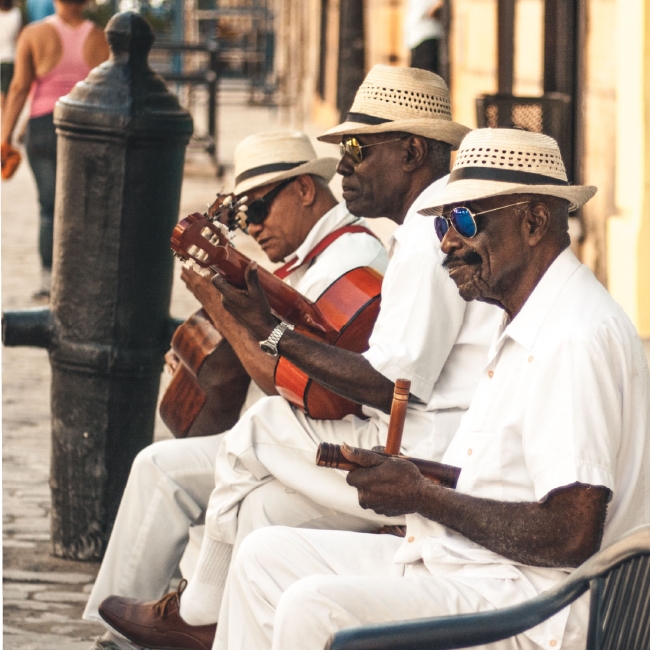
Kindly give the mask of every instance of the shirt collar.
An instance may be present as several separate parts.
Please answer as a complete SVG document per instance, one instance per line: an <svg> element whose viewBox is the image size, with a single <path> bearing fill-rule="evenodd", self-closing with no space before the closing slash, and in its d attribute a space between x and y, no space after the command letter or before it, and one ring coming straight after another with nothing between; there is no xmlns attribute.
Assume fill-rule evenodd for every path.
<svg viewBox="0 0 650 650"><path fill-rule="evenodd" d="M497 339L493 351L498 351L507 336L513 339L527 350L531 351L539 331L545 319L557 297L566 283L582 264L568 247L554 260L537 284L519 312L513 320L509 322L506 315L501 333Z"/></svg>
<svg viewBox="0 0 650 650"><path fill-rule="evenodd" d="M417 214L419 210L423 209L429 205L435 204L438 197L446 187L449 176L448 174L435 181L425 188L415 200L408 210L403 223L395 230L389 242L389 250L392 245L394 240L400 241L402 226L422 216ZM423 217L431 220L434 217Z"/></svg>
<svg viewBox="0 0 650 650"><path fill-rule="evenodd" d="M340 227L361 221L361 219L352 215L348 210L345 203L341 202L334 207L320 218L312 228L303 242L293 253L288 256L289 259L296 260L294 266L299 266L305 258L320 242L325 237L333 231Z"/></svg>

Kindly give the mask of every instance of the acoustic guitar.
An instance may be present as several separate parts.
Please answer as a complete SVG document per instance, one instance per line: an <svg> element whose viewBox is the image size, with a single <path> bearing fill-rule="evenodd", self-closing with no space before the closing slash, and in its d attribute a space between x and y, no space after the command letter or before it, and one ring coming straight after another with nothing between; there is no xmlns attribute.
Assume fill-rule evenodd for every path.
<svg viewBox="0 0 650 650"><path fill-rule="evenodd" d="M258 276L273 312L277 317L294 325L300 332L341 348L360 353L367 350L369 337L379 311L382 275L369 267L361 267L352 270L337 279L314 303L268 271L258 267ZM171 237L171 248L177 256L184 260L192 260L201 267L221 274L231 284L243 290L246 286L244 272L251 260L233 247L229 242L227 229L221 223L214 223L200 213L195 213L178 223ZM314 419L339 419L351 413L361 416L361 406L329 390L316 382L286 359L280 356L275 368L275 382L278 393Z"/></svg>

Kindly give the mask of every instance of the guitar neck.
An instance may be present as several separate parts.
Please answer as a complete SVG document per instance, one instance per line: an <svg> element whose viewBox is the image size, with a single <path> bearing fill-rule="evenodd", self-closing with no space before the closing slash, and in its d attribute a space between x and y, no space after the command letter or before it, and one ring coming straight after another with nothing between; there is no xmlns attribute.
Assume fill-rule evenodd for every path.
<svg viewBox="0 0 650 650"><path fill-rule="evenodd" d="M183 220L175 227L171 240L171 248L183 259L191 258L199 265L219 273L231 284L240 289L246 289L245 269L252 261L232 246L220 228L198 213L194 213ZM265 269L258 267L258 277L273 312L278 317L328 340L332 339L339 333L316 305L280 279Z"/></svg>
<svg viewBox="0 0 650 650"><path fill-rule="evenodd" d="M258 277L273 313L279 318L306 329L318 335L328 338L335 334L335 330L316 305L286 283L262 267L258 266ZM219 248L220 253L219 257L211 266L212 270L218 272L231 284L241 289L246 289L246 284L244 272L251 260L228 244L227 246Z"/></svg>

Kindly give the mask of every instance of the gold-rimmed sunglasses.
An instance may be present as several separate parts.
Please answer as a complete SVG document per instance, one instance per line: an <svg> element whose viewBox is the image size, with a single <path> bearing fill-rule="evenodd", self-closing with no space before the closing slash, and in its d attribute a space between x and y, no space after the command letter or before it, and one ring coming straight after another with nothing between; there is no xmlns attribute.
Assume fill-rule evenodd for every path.
<svg viewBox="0 0 650 650"><path fill-rule="evenodd" d="M340 154L342 158L345 154L349 154L353 161L357 165L363 161L363 155L362 150L369 147L385 144L401 140L409 136L403 136L401 137L365 145L361 145L355 137L351 137L347 138L340 143Z"/></svg>

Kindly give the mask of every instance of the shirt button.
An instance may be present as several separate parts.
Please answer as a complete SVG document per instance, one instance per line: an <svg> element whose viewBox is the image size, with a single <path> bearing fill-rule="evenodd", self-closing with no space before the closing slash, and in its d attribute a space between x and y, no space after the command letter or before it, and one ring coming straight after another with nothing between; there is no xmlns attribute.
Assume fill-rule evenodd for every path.
<svg viewBox="0 0 650 650"><path fill-rule="evenodd" d="M529 356L528 358L528 362L531 363L532 363L534 358L533 356Z"/></svg>
<svg viewBox="0 0 650 650"><path fill-rule="evenodd" d="M407 541L409 542L407 543L412 543L415 539L415 537L414 536L410 536Z"/></svg>
<svg viewBox="0 0 650 650"><path fill-rule="evenodd" d="M553 640L550 641L550 645L551 647L555 647L557 645L557 641L553 639ZM532 360L532 356L530 359Z"/></svg>
<svg viewBox="0 0 650 650"><path fill-rule="evenodd" d="M467 455L470 456L472 455L473 451L470 447L467 452Z"/></svg>
<svg viewBox="0 0 650 650"><path fill-rule="evenodd" d="M488 371L488 374L489 378L492 378L494 374L494 372L495 371L492 370Z"/></svg>

